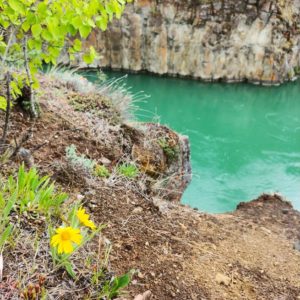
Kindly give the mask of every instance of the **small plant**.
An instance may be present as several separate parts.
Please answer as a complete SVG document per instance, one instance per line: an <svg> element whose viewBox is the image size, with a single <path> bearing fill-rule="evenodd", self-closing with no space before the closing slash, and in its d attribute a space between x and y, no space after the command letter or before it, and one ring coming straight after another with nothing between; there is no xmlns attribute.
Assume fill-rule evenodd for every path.
<svg viewBox="0 0 300 300"><path fill-rule="evenodd" d="M66 156L68 160L73 167L82 169L88 172L89 173L93 173L94 168L96 163L94 162L96 161L87 158L83 155L77 155L76 150L76 146L72 144L66 148Z"/></svg>
<svg viewBox="0 0 300 300"><path fill-rule="evenodd" d="M14 200L17 212L22 213L26 211L36 211L44 213L45 215L49 215L54 212L58 212L61 205L68 197L68 194L56 192L54 183L50 183L50 179L49 176L39 177L36 169L31 169L26 173L24 165L19 168L18 174L16 179L12 176L9 177L7 181L4 185L1 192L2 194L2 198L9 198L13 197L17 198Z"/></svg>
<svg viewBox="0 0 300 300"><path fill-rule="evenodd" d="M158 140L158 143L160 147L161 147L169 160L172 161L176 159L178 157L179 153L179 149L178 145L172 145L168 142L166 138L162 138Z"/></svg>
<svg viewBox="0 0 300 300"><path fill-rule="evenodd" d="M13 225L11 224L10 223L10 214L13 209L14 204L15 206L17 196L16 193L9 195L9 197L4 197L3 190L2 192L0 188L0 256L1 256L5 244L11 234L13 229ZM0 272L1 274L1 269ZM0 280L1 282L1 277Z"/></svg>
<svg viewBox="0 0 300 300"><path fill-rule="evenodd" d="M117 173L120 175L131 179L136 177L138 175L139 171L137 167L133 164L123 163L117 167Z"/></svg>
<svg viewBox="0 0 300 300"><path fill-rule="evenodd" d="M99 165L97 164L94 169L94 171L95 175L99 177L106 178L110 176L110 172L109 171L105 166L101 165Z"/></svg>
<svg viewBox="0 0 300 300"><path fill-rule="evenodd" d="M104 285L100 294L101 296L100 295L101 300L104 296L106 300L107 299L113 299L119 295L121 290L128 286L131 280L131 272L128 273L121 276L112 278L112 280L110 281L106 281Z"/></svg>
<svg viewBox="0 0 300 300"><path fill-rule="evenodd" d="M0 81L4 80L4 75L11 72L11 66L23 67L25 71L24 74L15 74L10 82L11 91L17 95L21 95L24 81L29 88L30 108L33 117L37 117L35 93L39 86L36 74L43 67L43 63L57 65L62 52L65 51L70 61L76 60L76 54L81 54L83 60L88 66L99 56L91 45L88 51L82 51L82 40L85 40L96 27L104 32L113 18L120 18L126 4L130 0L79 0L75 1L71 0L41 0L37 1L13 0L6 1L0 0L0 6L1 10L0 19ZM2 97L0 100L0 108L7 104L9 100Z"/></svg>
<svg viewBox="0 0 300 300"><path fill-rule="evenodd" d="M61 227L54 230L50 225L49 227L49 231L51 238L50 242L51 248L51 252L52 258L57 267L64 267L70 276L75 279L76 275L74 271L74 268L70 258L77 250L83 246L95 236L105 226L96 227L96 226L82 207L78 208L75 204L72 208L68 218Z"/></svg>
<svg viewBox="0 0 300 300"><path fill-rule="evenodd" d="M297 76L298 75L300 74L300 66L296 66L295 68L294 66L294 72Z"/></svg>

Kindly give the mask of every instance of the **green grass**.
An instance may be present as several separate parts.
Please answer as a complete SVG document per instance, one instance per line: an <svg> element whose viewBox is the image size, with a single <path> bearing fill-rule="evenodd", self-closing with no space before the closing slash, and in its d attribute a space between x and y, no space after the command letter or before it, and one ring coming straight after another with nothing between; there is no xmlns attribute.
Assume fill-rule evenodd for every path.
<svg viewBox="0 0 300 300"><path fill-rule="evenodd" d="M117 167L117 173L120 175L131 179L137 177L139 172L138 168L133 164L125 163L124 163Z"/></svg>
<svg viewBox="0 0 300 300"><path fill-rule="evenodd" d="M94 169L94 171L95 175L99 177L106 178L110 176L110 172L109 171L105 166L101 165L99 165L97 164Z"/></svg>

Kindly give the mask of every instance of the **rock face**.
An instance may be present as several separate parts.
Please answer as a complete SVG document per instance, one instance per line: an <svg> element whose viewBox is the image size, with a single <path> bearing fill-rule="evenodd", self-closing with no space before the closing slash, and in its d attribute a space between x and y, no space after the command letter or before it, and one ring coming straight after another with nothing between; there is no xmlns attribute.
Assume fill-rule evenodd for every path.
<svg viewBox="0 0 300 300"><path fill-rule="evenodd" d="M165 126L153 123L146 123L137 128L124 124L122 126L124 130L125 136L129 136L131 147L131 157L137 164L140 170L148 176L146 185L149 194L153 196L172 201L179 202L184 192L191 180L192 174L190 160L190 146L188 138L173 131Z"/></svg>
<svg viewBox="0 0 300 300"><path fill-rule="evenodd" d="M275 84L295 78L300 66L300 0L137 0L132 4L128 5L121 19L113 22L105 33L96 31L91 34L86 46L93 44L101 55L101 60L97 62L98 66L135 71L147 71L159 74L166 74L176 76L187 76L208 81L221 80L230 82L246 80L259 83Z"/></svg>

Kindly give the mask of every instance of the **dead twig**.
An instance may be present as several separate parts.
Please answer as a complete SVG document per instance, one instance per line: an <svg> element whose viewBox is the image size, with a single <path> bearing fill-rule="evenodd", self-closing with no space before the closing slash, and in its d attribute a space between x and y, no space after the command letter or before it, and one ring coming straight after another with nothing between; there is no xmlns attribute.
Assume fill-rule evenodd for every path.
<svg viewBox="0 0 300 300"><path fill-rule="evenodd" d="M5 123L3 129L3 133L0 145L2 145L5 143L7 136L9 126L10 112L11 100L11 96L10 85L11 77L9 72L7 72L6 79L7 90L6 91L6 98L7 104L6 108Z"/></svg>
<svg viewBox="0 0 300 300"><path fill-rule="evenodd" d="M14 151L11 156L11 158L17 155L21 148L23 144L29 140L32 136L33 130L33 128L35 124L34 122L29 129L22 135L19 141L18 142L15 137L15 144L16 145Z"/></svg>

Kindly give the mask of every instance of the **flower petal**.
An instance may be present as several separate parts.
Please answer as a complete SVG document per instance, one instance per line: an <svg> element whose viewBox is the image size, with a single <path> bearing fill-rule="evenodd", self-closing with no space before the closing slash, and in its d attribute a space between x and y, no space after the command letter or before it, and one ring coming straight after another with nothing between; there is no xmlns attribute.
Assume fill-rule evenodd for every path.
<svg viewBox="0 0 300 300"><path fill-rule="evenodd" d="M57 234L55 235L51 238L51 240L50 245L55 247L56 246L59 244L60 240L61 240L59 235Z"/></svg>
<svg viewBox="0 0 300 300"><path fill-rule="evenodd" d="M63 245L63 252L69 254L73 252L73 246L71 242L69 241L64 241L62 245Z"/></svg>
<svg viewBox="0 0 300 300"><path fill-rule="evenodd" d="M60 254L64 252L63 243L64 242L62 242L58 244L58 249L57 250L58 254Z"/></svg>
<svg viewBox="0 0 300 300"><path fill-rule="evenodd" d="M82 240L82 236L79 234L75 234L74 236L73 234L71 238L72 242L73 242L79 245L80 244Z"/></svg>

